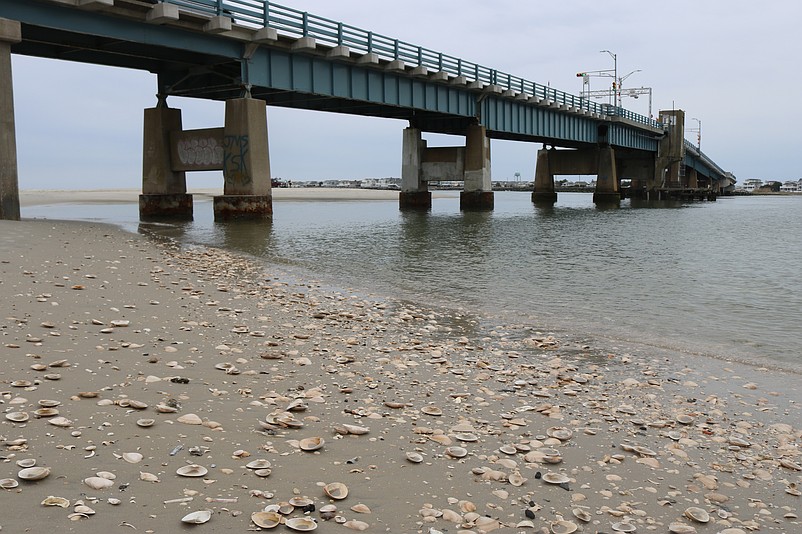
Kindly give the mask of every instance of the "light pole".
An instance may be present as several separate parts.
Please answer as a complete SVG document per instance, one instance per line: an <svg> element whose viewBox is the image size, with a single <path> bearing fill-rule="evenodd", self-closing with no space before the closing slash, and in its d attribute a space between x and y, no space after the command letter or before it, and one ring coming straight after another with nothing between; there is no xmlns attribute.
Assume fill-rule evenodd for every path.
<svg viewBox="0 0 802 534"><path fill-rule="evenodd" d="M701 153L701 133L702 129L701 124L701 120L697 118L692 118L692 120L697 121L698 125L696 129L695 130L697 134L697 148Z"/></svg>
<svg viewBox="0 0 802 534"><path fill-rule="evenodd" d="M613 102L616 106L620 105L618 103L619 99L617 90L616 85L618 81L617 68L617 55L609 50L603 50L599 53L607 53L613 58L614 62L614 67L613 90L613 94L614 100Z"/></svg>

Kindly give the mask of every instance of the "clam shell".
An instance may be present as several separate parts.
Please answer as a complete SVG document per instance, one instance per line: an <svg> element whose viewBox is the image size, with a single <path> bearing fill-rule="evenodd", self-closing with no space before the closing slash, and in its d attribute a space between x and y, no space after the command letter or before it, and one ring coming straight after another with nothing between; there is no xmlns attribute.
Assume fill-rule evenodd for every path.
<svg viewBox="0 0 802 534"><path fill-rule="evenodd" d="M323 489L326 494L333 499L337 500L341 500L346 498L348 494L348 489L346 485L342 483L338 482L334 482L325 485Z"/></svg>
<svg viewBox="0 0 802 534"><path fill-rule="evenodd" d="M297 508L302 508L309 505L315 503L312 499L302 496L296 496L288 500L288 503Z"/></svg>
<svg viewBox="0 0 802 534"><path fill-rule="evenodd" d="M564 474L560 473L551 472L547 472L542 475L542 481L552 484L561 484L566 483L570 481L570 477Z"/></svg>
<svg viewBox="0 0 802 534"><path fill-rule="evenodd" d="M122 455L123 460L129 463L134 464L141 462L143 458L143 454L136 452L127 452Z"/></svg>
<svg viewBox="0 0 802 534"><path fill-rule="evenodd" d="M208 469L200 465L196 464L191 464L183 466L176 470L176 474L180 476L189 477L200 477L204 476L208 473Z"/></svg>
<svg viewBox="0 0 802 534"><path fill-rule="evenodd" d="M31 381L27 380L15 380L10 383L11 386L16 387L28 387L32 385L33 384Z"/></svg>
<svg viewBox="0 0 802 534"><path fill-rule="evenodd" d="M285 526L293 530L300 531L311 531L317 529L317 524L312 518L308 517L296 517L285 520Z"/></svg>
<svg viewBox="0 0 802 534"><path fill-rule="evenodd" d="M369 433L369 428L361 426L349 424L342 424L341 427L346 430L348 434L359 435L363 435Z"/></svg>
<svg viewBox="0 0 802 534"><path fill-rule="evenodd" d="M19 482L17 480L10 478L2 478L4 479L0 479L0 488L5 489L13 489L19 486Z"/></svg>
<svg viewBox="0 0 802 534"><path fill-rule="evenodd" d="M43 399L38 401L38 405L42 407L48 408L52 408L61 405L61 401L47 399Z"/></svg>
<svg viewBox="0 0 802 534"><path fill-rule="evenodd" d="M593 516L587 510L580 508L572 508L572 514L578 519L583 522L590 522Z"/></svg>
<svg viewBox="0 0 802 534"><path fill-rule="evenodd" d="M443 414L442 410L438 407L432 405L428 405L423 407L420 411L425 414L427 415L434 416L440 416Z"/></svg>
<svg viewBox="0 0 802 534"><path fill-rule="evenodd" d="M686 425L688 425L692 423L694 419L692 416L685 414L678 414L675 419L678 423Z"/></svg>
<svg viewBox="0 0 802 534"><path fill-rule="evenodd" d="M57 416L48 420L49 424L59 427L68 427L72 425L73 421L61 416Z"/></svg>
<svg viewBox="0 0 802 534"><path fill-rule="evenodd" d="M260 469L257 469L253 470L254 475L261 477L265 477L269 476L272 472L273 471L269 468L264 468Z"/></svg>
<svg viewBox="0 0 802 534"><path fill-rule="evenodd" d="M25 422L29 420L29 413L22 411L12 412L5 414L5 418L10 421L17 423L21 423Z"/></svg>
<svg viewBox="0 0 802 534"><path fill-rule="evenodd" d="M144 428L150 427L154 425L155 424L155 420L154 419L146 418L141 418L136 421L137 426Z"/></svg>
<svg viewBox="0 0 802 534"><path fill-rule="evenodd" d="M512 486L519 487L525 483L528 479L524 477L517 471L508 476L508 481Z"/></svg>
<svg viewBox="0 0 802 534"><path fill-rule="evenodd" d="M499 451L505 454L509 455L513 455L517 454L518 450L514 446L510 445L504 445L500 447L499 446Z"/></svg>
<svg viewBox="0 0 802 534"><path fill-rule="evenodd" d="M269 460L265 459L255 459L248 463L245 467L249 469L255 470L266 469L270 468L272 464Z"/></svg>
<svg viewBox="0 0 802 534"><path fill-rule="evenodd" d="M251 513L251 521L260 528L265 528L269 529L277 527L283 520L282 516L277 512L265 511L258 512Z"/></svg>
<svg viewBox="0 0 802 534"><path fill-rule="evenodd" d="M612 529L618 532L636 532L636 527L634 524L627 522L618 522L611 525Z"/></svg>
<svg viewBox="0 0 802 534"><path fill-rule="evenodd" d="M406 452L405 456L408 461L414 463L421 463L424 459L424 457L420 454L416 452Z"/></svg>
<svg viewBox="0 0 802 534"><path fill-rule="evenodd" d="M43 407L38 409L33 412L34 416L39 418L48 417L52 417L58 415L59 411L55 408L49 407Z"/></svg>
<svg viewBox="0 0 802 534"><path fill-rule="evenodd" d="M669 524L669 532L673 534L696 534L697 532L696 528L690 525L682 523L675 523L677 522Z"/></svg>
<svg viewBox="0 0 802 534"><path fill-rule="evenodd" d="M88 477L89 478L84 479L84 484L93 489L98 490L106 489L111 487L114 485L114 481L110 479L98 476Z"/></svg>
<svg viewBox="0 0 802 534"><path fill-rule="evenodd" d="M208 522L212 516L212 512L209 510L203 510L199 511L192 512L182 517L181 522L189 524L202 524Z"/></svg>
<svg viewBox="0 0 802 534"><path fill-rule="evenodd" d="M37 463L36 459L30 458L25 459L17 460L16 465L21 468L27 468L34 467Z"/></svg>
<svg viewBox="0 0 802 534"><path fill-rule="evenodd" d="M47 477L51 471L50 467L35 466L37 467L31 467L20 470L17 475L20 479L28 481L35 481L43 479Z"/></svg>
<svg viewBox="0 0 802 534"><path fill-rule="evenodd" d="M64 508L68 508L70 506L70 502L67 498L53 496L49 496L41 502L41 505L46 506L56 506Z"/></svg>
<svg viewBox="0 0 802 534"><path fill-rule="evenodd" d="M573 432L569 428L563 427L551 427L546 431L548 436L558 439L561 441L565 441L569 440L573 436Z"/></svg>
<svg viewBox="0 0 802 534"><path fill-rule="evenodd" d="M308 452L314 451L319 449L323 447L325 440L321 437L312 437L310 438L304 438L299 441L299 446L301 450Z"/></svg>
<svg viewBox="0 0 802 534"><path fill-rule="evenodd" d="M448 456L454 458L464 458L468 453L467 449L457 446L453 446L446 448L445 453Z"/></svg>
<svg viewBox="0 0 802 534"><path fill-rule="evenodd" d="M551 522L550 529L553 534L571 534L577 530L578 526L574 523L570 521L560 520L552 523Z"/></svg>
<svg viewBox="0 0 802 534"><path fill-rule="evenodd" d="M76 504L75 509L74 507L74 512L79 513L85 515L93 515L96 513L95 510L88 506L81 504Z"/></svg>
<svg viewBox="0 0 802 534"><path fill-rule="evenodd" d="M479 438L476 434L470 433L459 433L454 435L455 439L462 442L475 442L479 440Z"/></svg>
<svg viewBox="0 0 802 534"><path fill-rule="evenodd" d="M685 510L684 515L688 518L694 521L701 523L706 523L710 521L710 517L709 513L705 510L701 508L697 507L690 507Z"/></svg>

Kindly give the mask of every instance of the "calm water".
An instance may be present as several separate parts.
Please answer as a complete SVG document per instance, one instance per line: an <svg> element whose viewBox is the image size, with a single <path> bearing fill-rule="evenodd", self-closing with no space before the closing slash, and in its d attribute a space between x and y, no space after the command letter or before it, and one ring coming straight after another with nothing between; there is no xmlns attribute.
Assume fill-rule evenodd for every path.
<svg viewBox="0 0 802 534"><path fill-rule="evenodd" d="M507 322L600 339L626 341L802 369L802 196L733 197L711 202L638 205L625 200L619 209L597 210L588 194L559 194L559 202L551 209L534 207L527 193L496 193L496 210L486 213L461 213L456 192L435 201L429 213L399 212L396 201L274 202L273 224L214 224L210 202L196 202L194 223L158 226L161 232L181 240L228 248L258 256L297 276L312 277L326 284L477 313L501 324ZM96 206L55 205L23 209L23 217L90 219L115 222L135 231L155 228L137 221L136 205Z"/></svg>

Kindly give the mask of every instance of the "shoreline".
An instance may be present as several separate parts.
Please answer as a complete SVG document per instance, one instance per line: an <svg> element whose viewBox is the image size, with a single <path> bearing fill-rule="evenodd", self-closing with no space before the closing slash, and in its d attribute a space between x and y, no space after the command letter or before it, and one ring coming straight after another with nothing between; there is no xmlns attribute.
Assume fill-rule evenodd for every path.
<svg viewBox="0 0 802 534"><path fill-rule="evenodd" d="M640 532L667 532L670 523L680 522L704 532L790 532L800 528L798 517L802 432L801 395L783 373L648 348L633 352L561 339L522 325L478 325L470 316L320 287L315 280L286 280L264 266L223 250L184 246L92 223L29 220L0 223L0 287L6 305L1 327L3 376L0 392L4 414L26 412L27 422L0 421L0 478L16 479L16 460L31 458L53 470L47 478L0 492L2 531L47 532L68 526L76 499L81 499L97 513L78 518L82 532L115 532L124 523L146 533L182 531L181 517L194 510L213 510L205 531L248 531L252 513L296 496L309 496L320 533L351 531L319 514L321 505L334 504L350 529L371 532L540 532L566 520L578 525L581 532L606 531L631 523ZM54 399L69 424L60 428L33 414L41 399ZM82 481L100 471L116 477L110 489L91 489ZM341 481L350 489L345 500L327 498L321 485ZM201 464L209 473L199 478L180 477L175 470L186 464ZM270 461L272 473L261 478L245 465L256 458ZM48 494L70 499L70 509L39 505ZM701 508L711 519L706 526L685 517L688 508ZM323 438L323 447L305 453L300 440ZM567 478L563 484L547 484L540 475L548 473ZM141 417L156 420L150 428L135 425ZM159 405L181 407L174 413L160 411ZM131 400L148 406L133 409Z"/></svg>

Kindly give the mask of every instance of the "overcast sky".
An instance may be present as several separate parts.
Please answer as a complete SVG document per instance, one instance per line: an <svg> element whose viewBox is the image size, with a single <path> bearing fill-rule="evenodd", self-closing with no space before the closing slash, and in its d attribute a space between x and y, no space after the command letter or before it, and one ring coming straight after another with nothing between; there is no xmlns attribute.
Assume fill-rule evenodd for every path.
<svg viewBox="0 0 802 534"><path fill-rule="evenodd" d="M747 177L782 181L802 178L799 155L802 150L800 80L802 1L678 0L664 3L620 0L546 2L527 0L406 0L402 2L367 0L288 0L283 4L478 63L577 95L583 87L578 71L613 69L613 59L604 49L617 54L619 76L640 69L625 80L624 87L650 87L653 91L653 112L674 107L685 110L689 129L702 122L701 149L742 183ZM142 109L155 106L156 78L150 73L13 56L20 189L140 188L141 184ZM400 176L402 131L406 122L268 107L272 175L293 180L316 180ZM537 144L492 141L492 179L513 179L515 173L532 180ZM185 129L223 126L223 104L170 97L170 106L182 108ZM188 174L188 187L222 187L221 173ZM623 98L624 107L648 115L648 98ZM430 145L462 144L461 139L429 135ZM591 78L591 89L603 89L609 79ZM695 142L695 132L685 136Z"/></svg>

